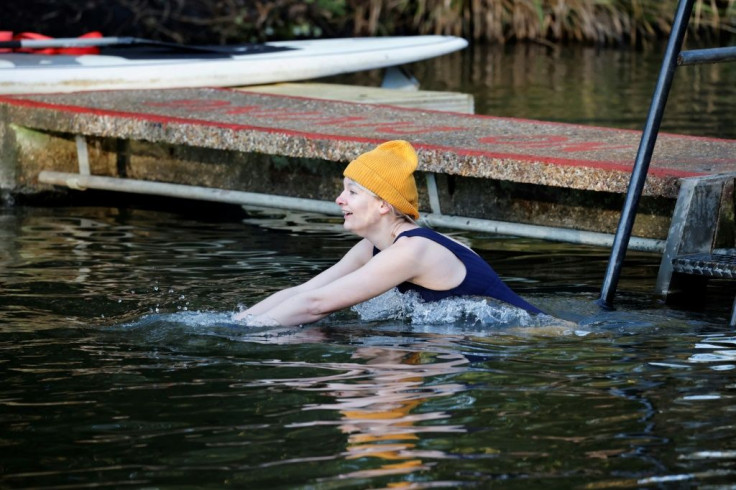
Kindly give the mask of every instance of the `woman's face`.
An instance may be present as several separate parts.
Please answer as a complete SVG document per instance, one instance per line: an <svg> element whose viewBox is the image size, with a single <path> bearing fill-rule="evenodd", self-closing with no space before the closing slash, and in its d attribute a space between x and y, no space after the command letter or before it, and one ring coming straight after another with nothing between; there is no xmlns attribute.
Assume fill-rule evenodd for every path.
<svg viewBox="0 0 736 490"><path fill-rule="evenodd" d="M364 189L350 179L344 178L344 191L337 197L336 202L340 207L343 213L344 219L344 228L355 233L362 237L362 231L366 230L369 226L378 221L381 216L380 209L383 202L374 195Z"/></svg>

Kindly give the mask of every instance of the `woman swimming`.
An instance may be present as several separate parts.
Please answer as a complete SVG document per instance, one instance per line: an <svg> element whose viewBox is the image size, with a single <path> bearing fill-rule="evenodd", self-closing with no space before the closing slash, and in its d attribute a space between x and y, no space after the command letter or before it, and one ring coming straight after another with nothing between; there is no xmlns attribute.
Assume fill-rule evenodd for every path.
<svg viewBox="0 0 736 490"><path fill-rule="evenodd" d="M532 313L542 313L539 309L522 299L507 286L484 260L469 248L435 231L418 226L414 220L419 219L418 196L414 175L419 160L414 149L407 141L397 140L384 143L353 160L344 170L344 191L335 199L344 214L344 228L364 239L350 249L339 262L305 283L278 292L234 316L234 320L244 320L250 325L298 325L317 321L335 311L358 304L396 287L402 292L415 291L426 301L434 301L453 296L487 296L503 301Z"/></svg>

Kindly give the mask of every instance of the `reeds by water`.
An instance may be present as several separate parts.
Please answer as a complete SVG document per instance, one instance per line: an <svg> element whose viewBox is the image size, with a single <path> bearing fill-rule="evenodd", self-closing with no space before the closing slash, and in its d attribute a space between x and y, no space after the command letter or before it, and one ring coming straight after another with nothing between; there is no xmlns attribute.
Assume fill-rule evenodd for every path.
<svg viewBox="0 0 736 490"><path fill-rule="evenodd" d="M497 43L528 41L543 43L573 42L615 45L635 45L667 36L678 0L216 0L49 0L24 0L23 4L8 10L0 18L0 29L18 32L30 30L58 37L78 35L89 30L99 30L108 35L125 35L187 43L228 43L309 37L335 37L381 35L440 34L458 35L473 41ZM690 35L730 41L736 36L736 0L695 0Z"/></svg>
<svg viewBox="0 0 736 490"><path fill-rule="evenodd" d="M424 34L428 33L460 35L472 40L501 43L511 41L528 41L553 42L566 41L611 44L635 44L640 41L666 36L677 5L677 0L372 0L368 2L352 1L363 6L354 10L356 18L354 25L355 35L382 35L382 31L400 29ZM733 35L736 31L736 0L696 0L691 23L693 35Z"/></svg>

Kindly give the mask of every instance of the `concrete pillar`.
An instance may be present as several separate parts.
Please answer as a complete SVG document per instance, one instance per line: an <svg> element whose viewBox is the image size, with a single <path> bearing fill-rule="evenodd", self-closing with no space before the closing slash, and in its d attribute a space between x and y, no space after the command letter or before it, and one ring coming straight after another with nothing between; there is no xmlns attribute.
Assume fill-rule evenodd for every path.
<svg viewBox="0 0 736 490"><path fill-rule="evenodd" d="M7 107L0 107L0 203L8 200L17 186L17 175L18 171L17 152L14 134L10 127L7 117Z"/></svg>

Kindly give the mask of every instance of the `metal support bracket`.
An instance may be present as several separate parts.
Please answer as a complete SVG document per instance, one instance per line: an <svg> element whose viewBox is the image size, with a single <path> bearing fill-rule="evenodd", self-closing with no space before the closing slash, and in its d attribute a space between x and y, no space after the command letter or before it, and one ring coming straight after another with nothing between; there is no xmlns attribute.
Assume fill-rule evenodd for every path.
<svg viewBox="0 0 736 490"><path fill-rule="evenodd" d="M430 208L433 214L440 215L442 214L441 211L438 191L437 189L436 178L434 173L426 173L426 180L428 193Z"/></svg>
<svg viewBox="0 0 736 490"><path fill-rule="evenodd" d="M77 153L79 172L80 175L88 176L91 175L88 151L88 147L85 136L81 135L76 135L75 138Z"/></svg>
<svg viewBox="0 0 736 490"><path fill-rule="evenodd" d="M736 176L732 175L715 175L717 176L687 178L681 180L679 195L677 201L670 225L670 229L661 261L656 286L656 292L661 295L668 295L673 272L673 259L681 254L710 253L713 247L717 227L720 208L722 191L727 180L733 180Z"/></svg>

